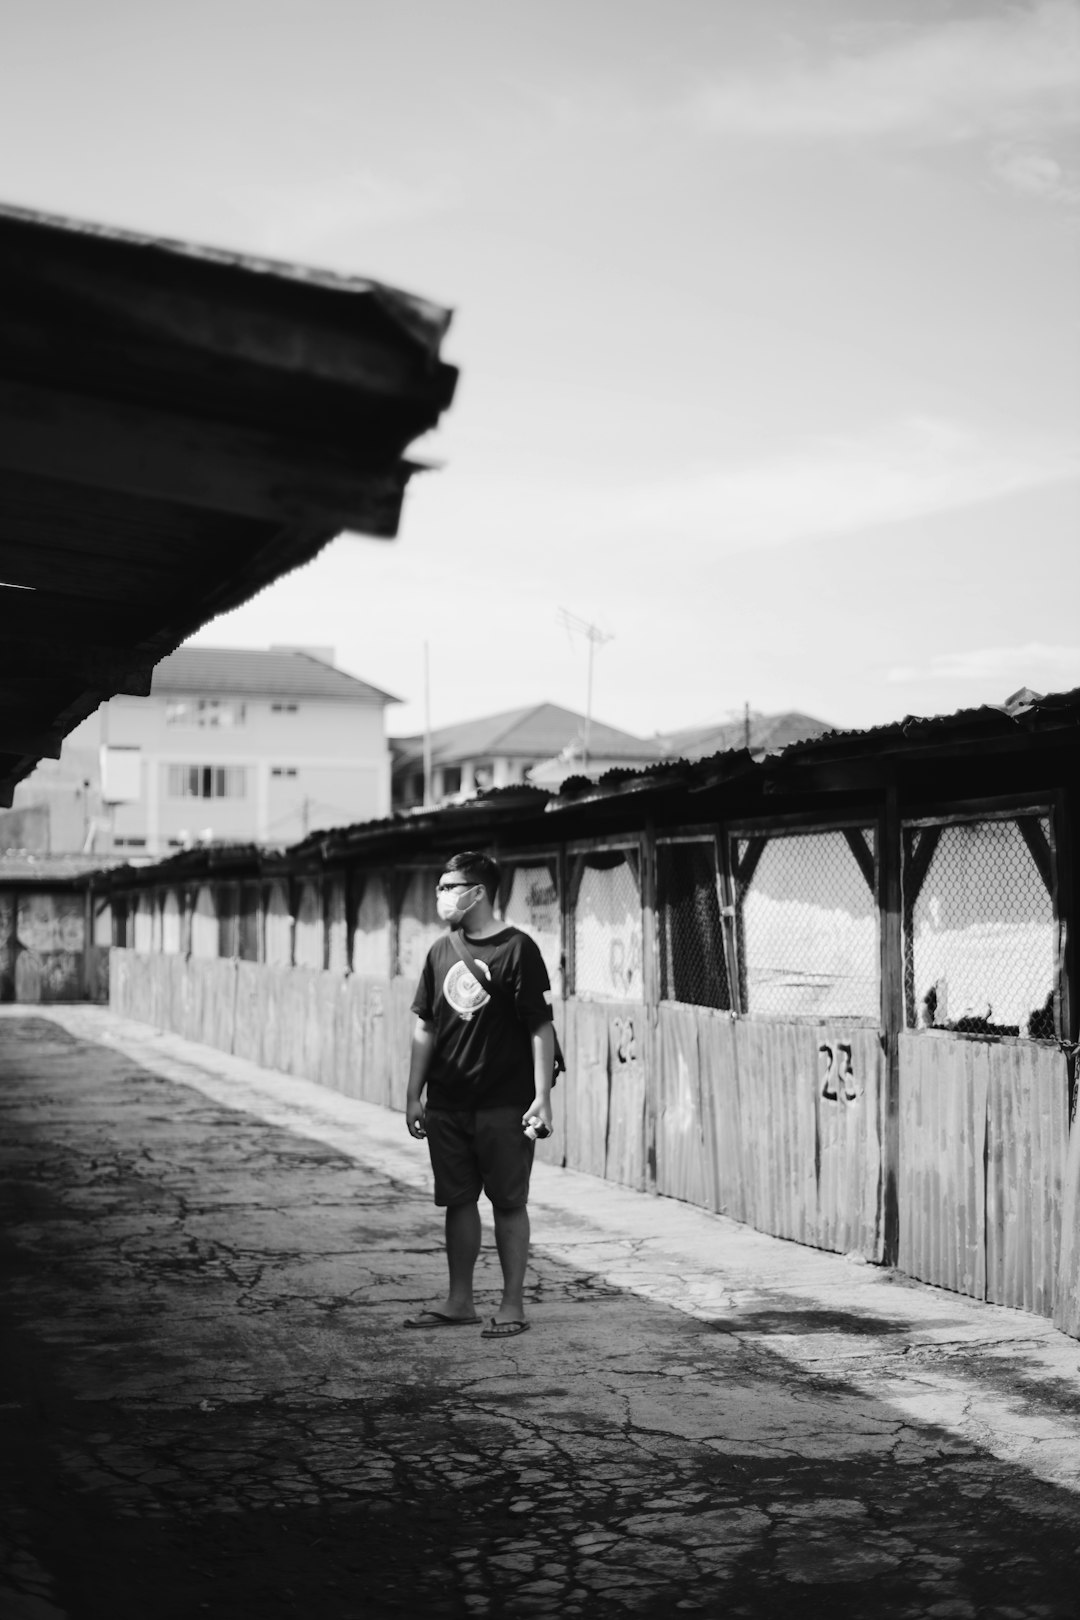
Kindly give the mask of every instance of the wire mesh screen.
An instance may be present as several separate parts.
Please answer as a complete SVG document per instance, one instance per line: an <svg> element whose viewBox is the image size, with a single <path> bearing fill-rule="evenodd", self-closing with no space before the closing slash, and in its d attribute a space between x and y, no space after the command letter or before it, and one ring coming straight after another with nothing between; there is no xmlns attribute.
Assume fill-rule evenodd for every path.
<svg viewBox="0 0 1080 1620"><path fill-rule="evenodd" d="M1055 1035L1053 883L1049 817L1031 816L904 831L905 1000L908 1026L1048 1039Z"/></svg>
<svg viewBox="0 0 1080 1620"><path fill-rule="evenodd" d="M114 916L120 916L116 901L101 906L99 901L94 909L93 926L93 944L100 946L110 946L114 941Z"/></svg>
<svg viewBox="0 0 1080 1620"><path fill-rule="evenodd" d="M327 938L327 966L330 971L341 974L347 970L347 941L346 886L344 877L336 876L329 881L324 898Z"/></svg>
<svg viewBox="0 0 1080 1620"><path fill-rule="evenodd" d="M214 893L208 885L201 885L198 890L191 920L191 956L203 959L217 958L219 952L219 926Z"/></svg>
<svg viewBox="0 0 1080 1620"><path fill-rule="evenodd" d="M880 1016L879 928L874 889L875 838L873 828L815 832L767 839L749 838L734 840L733 860L737 892L737 922L744 1011L761 1016L833 1018Z"/></svg>
<svg viewBox="0 0 1080 1620"><path fill-rule="evenodd" d="M554 873L546 863L532 866L520 866L513 869L504 915L506 920L533 938L539 947L546 965L554 994L558 997L563 995L561 921L558 891Z"/></svg>
<svg viewBox="0 0 1080 1620"><path fill-rule="evenodd" d="M387 977L390 972L390 911L388 883L381 873L369 873L364 878L356 914L353 940L352 969L355 974L373 977Z"/></svg>
<svg viewBox="0 0 1080 1620"><path fill-rule="evenodd" d="M247 961L257 961L259 954L259 889L256 883L243 884L241 891L239 926L239 957Z"/></svg>
<svg viewBox="0 0 1080 1620"><path fill-rule="evenodd" d="M409 876L399 916L398 941L398 974L411 978L419 978L429 947L445 930L445 926L438 918L436 906L436 889L439 873L434 868L414 872Z"/></svg>
<svg viewBox="0 0 1080 1620"><path fill-rule="evenodd" d="M585 999L642 1000L642 913L637 880L624 852L600 852L586 857L574 909L574 994Z"/></svg>
<svg viewBox="0 0 1080 1620"><path fill-rule="evenodd" d="M292 942L292 919L289 906L289 895L287 885L281 881L274 881L269 887L266 898L265 927L265 950L267 964L286 967L291 964Z"/></svg>
<svg viewBox="0 0 1080 1620"><path fill-rule="evenodd" d="M238 890L235 884L221 884L216 887L215 898L218 921L218 949L217 953L220 958L234 958L238 953Z"/></svg>
<svg viewBox="0 0 1080 1620"><path fill-rule="evenodd" d="M144 893L138 896L133 917L133 925L131 935L134 949L139 952L148 953L152 950L152 937L153 931L152 902L149 894Z"/></svg>
<svg viewBox="0 0 1080 1620"><path fill-rule="evenodd" d="M175 890L170 889L165 895L162 907L162 932L161 949L165 954L179 954L182 949L182 912L180 896Z"/></svg>
<svg viewBox="0 0 1080 1620"><path fill-rule="evenodd" d="M300 885L297 909L294 949L294 965L315 969L322 969L324 965L324 927L321 885L317 880L305 880Z"/></svg>
<svg viewBox="0 0 1080 1620"><path fill-rule="evenodd" d="M657 844L657 904L658 908L661 999L723 1009L731 1006L718 894L716 852L712 839Z"/></svg>

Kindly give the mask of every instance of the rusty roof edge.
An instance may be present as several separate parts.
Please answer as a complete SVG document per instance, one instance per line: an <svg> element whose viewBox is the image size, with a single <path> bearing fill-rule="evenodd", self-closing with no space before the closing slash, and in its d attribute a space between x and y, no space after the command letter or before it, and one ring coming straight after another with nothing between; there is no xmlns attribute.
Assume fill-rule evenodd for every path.
<svg viewBox="0 0 1080 1620"><path fill-rule="evenodd" d="M368 277L303 266L288 261L156 235L0 202L0 223L7 221L64 235L160 254L166 257L256 275L332 294L369 297L435 360L453 319L454 310L404 290Z"/></svg>

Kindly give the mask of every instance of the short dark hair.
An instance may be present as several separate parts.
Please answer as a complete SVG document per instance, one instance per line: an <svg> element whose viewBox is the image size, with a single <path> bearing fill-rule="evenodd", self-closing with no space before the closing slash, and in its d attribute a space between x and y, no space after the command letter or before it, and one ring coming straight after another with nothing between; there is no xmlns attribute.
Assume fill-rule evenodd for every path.
<svg viewBox="0 0 1080 1620"><path fill-rule="evenodd" d="M481 852L475 851L465 851L452 856L445 863L443 871L459 874L470 882L483 885L489 903L494 905L497 898L501 875L499 867L493 858Z"/></svg>

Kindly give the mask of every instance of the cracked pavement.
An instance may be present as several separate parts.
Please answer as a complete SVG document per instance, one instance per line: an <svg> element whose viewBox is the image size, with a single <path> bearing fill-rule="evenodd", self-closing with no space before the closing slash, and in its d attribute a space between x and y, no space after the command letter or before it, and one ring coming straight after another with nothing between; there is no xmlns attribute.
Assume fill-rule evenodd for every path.
<svg viewBox="0 0 1080 1620"><path fill-rule="evenodd" d="M1080 1612L1080 1346L1041 1319L963 1299L883 1270L766 1237L704 1212L538 1164L532 1203L534 1248L527 1293L533 1331L512 1341L481 1341L478 1328L407 1332L402 1319L439 1297L444 1281L440 1217L430 1202L426 1154L407 1138L401 1117L87 1007L0 1010L4 1315L0 1412L0 1615L5 1620L183 1620L204 1615L232 1617L577 1616L1076 1617ZM487 1217L477 1295L494 1305L498 1274Z"/></svg>

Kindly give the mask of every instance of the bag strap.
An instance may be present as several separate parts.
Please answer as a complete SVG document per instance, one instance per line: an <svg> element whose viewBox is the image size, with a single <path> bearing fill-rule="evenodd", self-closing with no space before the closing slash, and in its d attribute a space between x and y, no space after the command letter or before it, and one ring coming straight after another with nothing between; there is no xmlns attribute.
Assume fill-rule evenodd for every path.
<svg viewBox="0 0 1080 1620"><path fill-rule="evenodd" d="M487 965L479 961L466 943L461 929L450 930L451 943L458 955L480 988L516 1013L516 1008L511 998L496 983ZM553 1084L566 1069L565 1060L552 1018L554 1053L554 1066Z"/></svg>
<svg viewBox="0 0 1080 1620"><path fill-rule="evenodd" d="M510 1005L509 999L496 984L487 965L480 963L464 940L461 928L450 931L450 937L453 947L476 982L482 989L507 1005Z"/></svg>

